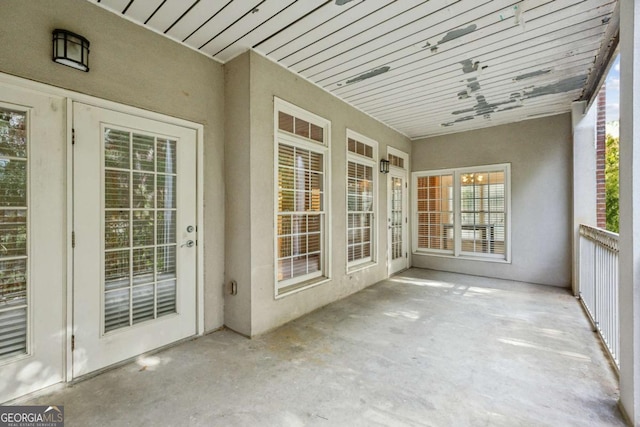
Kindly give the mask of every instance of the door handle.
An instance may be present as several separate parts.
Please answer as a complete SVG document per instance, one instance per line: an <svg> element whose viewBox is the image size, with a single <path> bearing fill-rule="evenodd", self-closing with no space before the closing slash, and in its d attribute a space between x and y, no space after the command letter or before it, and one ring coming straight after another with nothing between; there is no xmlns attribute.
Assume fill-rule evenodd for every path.
<svg viewBox="0 0 640 427"><path fill-rule="evenodd" d="M196 243L192 240L188 240L188 241L181 245L181 247L183 247L185 246L189 248L193 247L195 244Z"/></svg>

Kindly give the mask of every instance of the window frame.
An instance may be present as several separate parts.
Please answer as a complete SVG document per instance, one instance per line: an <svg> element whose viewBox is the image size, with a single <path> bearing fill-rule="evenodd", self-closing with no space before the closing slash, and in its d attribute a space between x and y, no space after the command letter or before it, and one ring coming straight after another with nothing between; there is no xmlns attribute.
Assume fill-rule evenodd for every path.
<svg viewBox="0 0 640 427"><path fill-rule="evenodd" d="M377 222L378 214L378 187L379 183L378 174L378 142L357 132L347 128L345 142L345 150L346 156L345 167L345 212L346 224L345 243L346 255L345 260L347 273L350 273L377 265L378 263L377 251L378 247L378 226ZM370 247L370 256L361 258L353 261L349 261L349 216L350 212L355 212L349 210L349 193L348 189L349 181L349 173L348 166L349 162L371 167L372 169L372 197ZM368 157L349 151L348 142L349 138L365 144L371 146L372 150L372 158Z"/></svg>
<svg viewBox="0 0 640 427"><path fill-rule="evenodd" d="M33 211L32 192L33 161L32 163L33 128L34 108L0 101L0 108L17 113L23 113L26 124L25 134L27 143L25 148L26 152L24 159L17 156L2 156L3 159L11 161L24 161L26 177L25 184L25 206L15 207L5 205L5 209L24 209L26 213L25 218L26 226L25 255L9 256L12 260L25 259L25 301L23 305L12 307L0 307L3 313L25 309L26 314L25 321L25 351L0 358L0 367L34 356L34 335L35 313L33 307L32 262L33 256L32 252L34 236L32 230L32 215Z"/></svg>
<svg viewBox="0 0 640 427"><path fill-rule="evenodd" d="M412 183L414 190L412 197L412 218L413 224L412 253L416 255L426 255L450 258L503 263L511 263L511 211L511 163L506 163L424 171L417 171L412 173ZM505 224L504 231L505 235L504 239L505 249L504 254L493 254L478 252L462 251L462 194L461 175L489 172L504 172L504 208ZM443 176L451 175L453 179L453 246L452 250L422 248L418 248L418 235L419 229L418 214L418 179L425 177Z"/></svg>
<svg viewBox="0 0 640 427"><path fill-rule="evenodd" d="M274 291L276 299L331 281L331 219L329 214L331 210L330 147L331 123L330 121L305 110L279 98L274 97L274 182L273 186L274 206L273 246L274 250ZM323 195L323 208L320 212L321 217L320 260L320 271L282 280L278 278L279 271L278 266L279 257L278 248L278 218L281 213L278 209L279 186L279 144L314 152L322 155ZM279 129L279 112L293 116L323 129L323 141L321 142ZM303 211L307 212L318 212L316 211Z"/></svg>

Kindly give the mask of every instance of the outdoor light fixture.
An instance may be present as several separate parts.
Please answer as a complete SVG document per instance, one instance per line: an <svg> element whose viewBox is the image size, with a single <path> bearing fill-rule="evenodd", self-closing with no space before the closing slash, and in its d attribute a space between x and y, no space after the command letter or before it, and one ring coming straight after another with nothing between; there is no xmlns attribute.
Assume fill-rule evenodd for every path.
<svg viewBox="0 0 640 427"><path fill-rule="evenodd" d="M389 161L385 159L381 159L380 162L380 173L386 174L389 173L389 166L390 162Z"/></svg>
<svg viewBox="0 0 640 427"><path fill-rule="evenodd" d="M65 65L87 72L89 71L88 63L89 49L90 42L84 37L66 30L56 28L53 32L53 61Z"/></svg>

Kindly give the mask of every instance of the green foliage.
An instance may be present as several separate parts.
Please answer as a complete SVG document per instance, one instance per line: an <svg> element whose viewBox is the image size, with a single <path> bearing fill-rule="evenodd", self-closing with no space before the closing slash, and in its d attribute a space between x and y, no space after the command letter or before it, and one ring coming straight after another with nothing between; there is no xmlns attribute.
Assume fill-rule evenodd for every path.
<svg viewBox="0 0 640 427"><path fill-rule="evenodd" d="M619 138L615 138L607 134L606 143L605 172L606 217L606 229L615 233L619 233Z"/></svg>

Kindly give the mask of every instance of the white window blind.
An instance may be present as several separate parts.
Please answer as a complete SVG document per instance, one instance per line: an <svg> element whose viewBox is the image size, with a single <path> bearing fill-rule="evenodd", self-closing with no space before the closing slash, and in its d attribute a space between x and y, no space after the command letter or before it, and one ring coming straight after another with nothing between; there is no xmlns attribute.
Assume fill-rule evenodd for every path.
<svg viewBox="0 0 640 427"><path fill-rule="evenodd" d="M279 181L277 233L278 257L278 280L283 281L303 277L308 278L320 275L322 271L322 244L324 228L323 223L325 213L323 200L324 192L323 154L318 153L280 143L278 153L278 171Z"/></svg>
<svg viewBox="0 0 640 427"><path fill-rule="evenodd" d="M417 242L418 248L453 253L453 224L454 220L453 187L453 175L448 173L443 175L419 176L414 187L417 193Z"/></svg>
<svg viewBox="0 0 640 427"><path fill-rule="evenodd" d="M311 283L327 276L326 243L327 239L326 192L327 173L325 166L327 152L328 122L279 100L276 104L276 125L278 130L276 138L277 187L276 192L276 292L280 294L302 283Z"/></svg>
<svg viewBox="0 0 640 427"><path fill-rule="evenodd" d="M118 129L104 128L104 242L104 331L108 332L176 312L176 180L176 141Z"/></svg>
<svg viewBox="0 0 640 427"><path fill-rule="evenodd" d="M23 112L0 109L0 360L28 352L28 294L27 290L28 276L28 226L27 222L28 204L28 146L27 115Z"/></svg>
<svg viewBox="0 0 640 427"><path fill-rule="evenodd" d="M484 172L466 173L460 174L461 226L461 242L460 251L464 253L505 255L505 227L506 221L505 198L505 174L504 169Z"/></svg>
<svg viewBox="0 0 640 427"><path fill-rule="evenodd" d="M374 244L376 187L375 178L377 151L377 142L364 137L349 130L347 140L347 262L349 269L374 260L375 249Z"/></svg>
<svg viewBox="0 0 640 427"><path fill-rule="evenodd" d="M416 190L414 201L415 211L414 252L428 252L456 256L482 257L509 261L508 247L509 205L509 192L510 168L508 164L504 164L442 171L414 173L414 183Z"/></svg>

